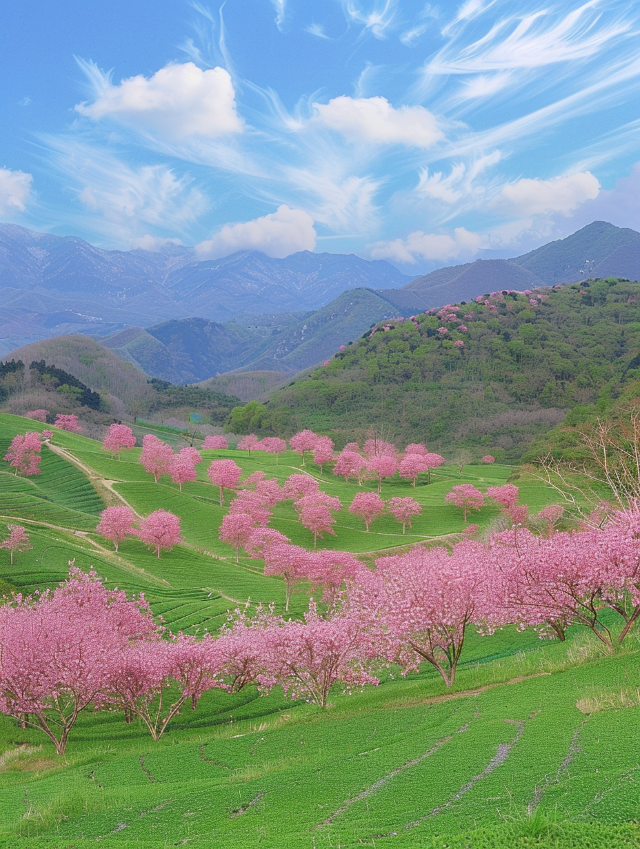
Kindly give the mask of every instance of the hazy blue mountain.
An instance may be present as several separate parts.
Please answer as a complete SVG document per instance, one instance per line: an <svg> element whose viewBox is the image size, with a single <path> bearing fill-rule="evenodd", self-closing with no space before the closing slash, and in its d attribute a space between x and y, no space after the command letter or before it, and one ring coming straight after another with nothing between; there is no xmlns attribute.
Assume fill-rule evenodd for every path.
<svg viewBox="0 0 640 849"><path fill-rule="evenodd" d="M171 245L156 253L142 250L104 251L76 238L36 233L15 225L4 224L0 226L0 351L52 336L78 332L104 336L129 326L148 327L167 320L198 317L222 323L241 313L260 313L314 310L320 308L345 291L364 287L392 289L404 285L409 279L386 261L369 262L353 255L301 252L279 260L257 252L241 252L216 261L199 261L192 249Z"/></svg>

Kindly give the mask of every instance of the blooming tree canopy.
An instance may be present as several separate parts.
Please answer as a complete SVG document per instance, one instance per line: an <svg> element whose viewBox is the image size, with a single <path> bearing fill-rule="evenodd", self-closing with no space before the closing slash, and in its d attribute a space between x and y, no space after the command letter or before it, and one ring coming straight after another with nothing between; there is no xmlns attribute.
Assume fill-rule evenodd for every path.
<svg viewBox="0 0 640 849"><path fill-rule="evenodd" d="M174 514L161 509L152 512L148 517L142 519L137 534L147 545L156 550L158 559L162 549L170 550L177 544L182 542L180 524L180 518Z"/></svg>
<svg viewBox="0 0 640 849"><path fill-rule="evenodd" d="M41 456L41 451L42 445L39 432L26 432L24 435L18 434L12 439L10 446L4 458L15 471L15 475L19 472L27 476L37 475L41 473L39 467Z"/></svg>
<svg viewBox="0 0 640 849"><path fill-rule="evenodd" d="M95 530L105 538L113 542L115 550L118 551L118 547L120 542L124 541L127 537L136 535L136 518L132 510L127 506L114 506L106 508L101 514L101 519Z"/></svg>
<svg viewBox="0 0 640 849"><path fill-rule="evenodd" d="M446 495L445 502L452 503L463 510L464 519L466 522L468 510L480 510L484 503L484 496L477 488L470 484L462 484L453 487L451 491Z"/></svg>
<svg viewBox="0 0 640 849"><path fill-rule="evenodd" d="M145 434L143 438L142 451L139 460L146 472L153 474L156 484L161 476L169 473L169 465L173 456L173 451L170 445L163 442L153 434Z"/></svg>
<svg viewBox="0 0 640 849"><path fill-rule="evenodd" d="M419 515L422 511L421 505L414 499L410 497L394 497L389 500L388 510L402 525L404 535L407 525L411 528L411 521L413 517Z"/></svg>
<svg viewBox="0 0 640 849"><path fill-rule="evenodd" d="M377 493L369 492L360 492L355 494L352 502L348 509L352 513L363 519L368 533L371 524L375 519L385 511L385 502Z"/></svg>
<svg viewBox="0 0 640 849"><path fill-rule="evenodd" d="M228 441L223 435L209 435L205 437L202 447L205 450L219 450L228 448Z"/></svg>
<svg viewBox="0 0 640 849"><path fill-rule="evenodd" d="M121 449L130 449L134 447L136 443L136 439L130 427L122 424L115 423L111 424L102 444L102 449L118 455L119 460Z"/></svg>
<svg viewBox="0 0 640 849"><path fill-rule="evenodd" d="M223 491L225 488L230 489L235 489L239 481L242 474L241 468L231 459L212 461L207 471L207 473L212 484L219 487L220 506L223 506Z"/></svg>
<svg viewBox="0 0 640 849"><path fill-rule="evenodd" d="M57 414L54 424L59 429L74 433L78 433L82 431L82 428L79 423L78 416L74 414Z"/></svg>
<svg viewBox="0 0 640 849"><path fill-rule="evenodd" d="M14 552L23 552L33 548L29 540L29 536L24 527L16 524L8 524L7 527L9 531L9 537L0 543L0 548L4 548L10 550L10 564L13 565Z"/></svg>

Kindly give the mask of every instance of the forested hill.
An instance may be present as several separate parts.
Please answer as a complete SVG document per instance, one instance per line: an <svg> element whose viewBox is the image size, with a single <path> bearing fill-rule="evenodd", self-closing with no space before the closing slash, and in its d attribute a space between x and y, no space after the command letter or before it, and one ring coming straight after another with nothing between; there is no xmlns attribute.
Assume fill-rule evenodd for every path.
<svg viewBox="0 0 640 849"><path fill-rule="evenodd" d="M383 323L338 354L325 366L273 395L268 407L283 421L289 408L291 424L350 438L372 427L399 441L426 440L431 448L449 452L463 449L494 454L498 459L518 460L533 440L562 420L573 406L593 403L603 396L615 395L640 375L640 283L610 278L523 294L505 291L482 297L479 302L425 313L410 319Z"/></svg>

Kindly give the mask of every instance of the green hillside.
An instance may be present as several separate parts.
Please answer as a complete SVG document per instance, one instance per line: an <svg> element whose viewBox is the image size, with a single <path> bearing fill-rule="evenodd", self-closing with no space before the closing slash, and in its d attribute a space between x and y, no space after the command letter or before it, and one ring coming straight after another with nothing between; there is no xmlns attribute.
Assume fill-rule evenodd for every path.
<svg viewBox="0 0 640 849"><path fill-rule="evenodd" d="M284 698L280 690L261 698L253 686L233 696L217 690L205 693L196 710L184 710L159 742L154 744L139 722L126 725L119 714L82 712L64 758L58 758L44 736L0 714L0 846L22 849L77 849L93 843L112 849L167 846L296 849L364 846L445 849L509 849L535 846L562 849L618 849L640 845L638 792L640 749L637 727L640 645L634 634L615 655L607 656L578 629L570 628L566 644L541 642L535 633L507 628L490 637L469 636L454 688L445 693L442 681L430 667L404 678L384 669L380 685L347 696L335 689L329 710ZM164 477L157 485L137 462L138 448L115 461L89 438L56 431L52 448L44 446L41 476L22 479L0 465L0 526L18 519L29 531L34 550L17 554L12 568L7 553L0 552L1 587L29 592L63 580L70 558L86 571L91 564L111 585L144 594L173 631L216 630L236 604L274 601L281 611L285 595L280 579L264 577L261 562L241 557L237 565L231 549L216 539L222 511L203 468L212 457L233 457L247 474L261 468L280 481L299 468L299 456L287 452L278 460L261 452L207 452L196 481L179 489ZM444 504L445 494L458 482L472 483L482 489L517 477L521 499L535 511L557 499L555 492L510 466L442 467L415 489L396 478L383 483L382 497L411 494L421 502L424 512L404 538L395 522L384 516L366 533L358 520L344 510L338 516L337 535L322 542L370 557L445 534L457 534L464 525L459 509ZM124 499L142 514L162 506L181 516L185 543L158 559L137 540L123 542L117 555L94 531L101 508ZM311 535L296 522L291 504L279 504L273 524L307 547ZM41 424L0 414L0 453L14 435ZM324 472L321 487L347 504L358 488ZM309 602L304 588L293 595L292 614L300 617ZM493 523L498 509L487 505L477 514L481 527Z"/></svg>
<svg viewBox="0 0 640 849"><path fill-rule="evenodd" d="M481 303L462 304L455 313L458 319L447 321L442 312L421 314L414 321L388 322L337 354L328 365L274 394L268 406L281 420L289 418L290 426L335 433L345 441L364 432L363 424L384 430L388 438L408 442L421 439L440 452L470 449L476 456L486 452L511 461L518 459L536 437L558 424L573 407L597 402L603 396L620 393L621 380L632 381L640 376L637 357L640 352L640 284L611 278L553 289L536 290L533 295L503 292L484 299Z"/></svg>

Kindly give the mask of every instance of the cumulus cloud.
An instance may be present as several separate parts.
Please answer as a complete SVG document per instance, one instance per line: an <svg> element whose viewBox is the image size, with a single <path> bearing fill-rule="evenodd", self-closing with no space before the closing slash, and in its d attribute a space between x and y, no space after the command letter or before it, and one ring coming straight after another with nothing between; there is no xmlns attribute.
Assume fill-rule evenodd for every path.
<svg viewBox="0 0 640 849"><path fill-rule="evenodd" d="M248 222L226 225L209 240L196 245L196 251L200 259L213 259L227 256L241 250L255 250L260 251L272 257L283 258L295 252L315 249L316 237L313 218L307 213L298 209L292 209L283 204L276 211Z"/></svg>
<svg viewBox="0 0 640 849"><path fill-rule="evenodd" d="M503 186L499 194L492 204L493 208L500 213L522 217L557 212L568 214L586 201L596 199L600 190L600 182L590 171L552 178L547 180L525 178Z"/></svg>
<svg viewBox="0 0 640 849"><path fill-rule="evenodd" d="M351 140L382 144L397 144L419 147L430 147L443 138L444 134L435 116L427 109L421 106L402 106L396 109L384 97L354 98L344 95L333 99L326 104L314 103L315 119L331 129Z"/></svg>
<svg viewBox="0 0 640 849"><path fill-rule="evenodd" d="M0 169L0 215L5 216L10 215L24 211L31 192L32 179L32 175L21 171L14 171L4 167Z"/></svg>
<svg viewBox="0 0 640 849"><path fill-rule="evenodd" d="M463 227L454 228L453 234L428 234L421 231L416 231L409 234L407 238L375 243L370 249L370 254L373 259L388 259L403 264L414 264L420 259L444 262L464 258L470 258L477 254L479 250L486 246L485 239L482 235L467 230Z"/></svg>
<svg viewBox="0 0 640 849"><path fill-rule="evenodd" d="M172 139L183 139L194 136L214 138L227 134L242 132L243 124L237 113L233 85L228 71L220 67L202 70L191 62L181 64L169 64L149 78L139 75L124 80L118 85L113 85L109 76L104 74L92 63L81 63L93 86L96 95L95 102L78 104L75 108L79 113L94 120L109 118L146 132L159 133Z"/></svg>

